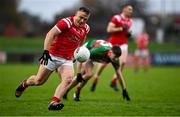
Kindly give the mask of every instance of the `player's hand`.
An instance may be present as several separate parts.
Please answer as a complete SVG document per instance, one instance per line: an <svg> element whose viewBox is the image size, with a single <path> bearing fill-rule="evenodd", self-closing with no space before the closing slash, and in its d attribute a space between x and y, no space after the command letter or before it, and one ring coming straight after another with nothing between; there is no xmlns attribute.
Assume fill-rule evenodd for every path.
<svg viewBox="0 0 180 117"><path fill-rule="evenodd" d="M124 24L122 27L123 30L127 31L128 29L128 25Z"/></svg>
<svg viewBox="0 0 180 117"><path fill-rule="evenodd" d="M126 34L127 38L130 38L132 36L132 32L128 31Z"/></svg>
<svg viewBox="0 0 180 117"><path fill-rule="evenodd" d="M71 60L73 61L73 65L74 64L78 61L75 59Z"/></svg>
<svg viewBox="0 0 180 117"><path fill-rule="evenodd" d="M43 55L39 58L40 64L48 65L46 64L48 64L48 60L51 60L52 61L50 54L49 56L49 51L48 50L44 50Z"/></svg>

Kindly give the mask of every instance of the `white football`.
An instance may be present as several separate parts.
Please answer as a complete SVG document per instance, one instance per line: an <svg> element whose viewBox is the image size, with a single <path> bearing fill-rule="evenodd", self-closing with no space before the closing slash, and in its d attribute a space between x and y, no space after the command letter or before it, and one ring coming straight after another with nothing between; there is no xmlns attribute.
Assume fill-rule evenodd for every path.
<svg viewBox="0 0 180 117"><path fill-rule="evenodd" d="M83 62L87 61L90 57L90 51L84 46L80 46L82 47L78 47L74 52L74 57L77 61L82 62Z"/></svg>

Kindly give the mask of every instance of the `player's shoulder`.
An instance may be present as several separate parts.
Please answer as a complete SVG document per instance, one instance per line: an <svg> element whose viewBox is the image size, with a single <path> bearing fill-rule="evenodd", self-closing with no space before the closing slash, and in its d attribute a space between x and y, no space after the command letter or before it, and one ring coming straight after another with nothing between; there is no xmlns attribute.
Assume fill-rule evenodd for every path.
<svg viewBox="0 0 180 117"><path fill-rule="evenodd" d="M90 27L86 22L84 25L84 29L85 27L87 34L90 30Z"/></svg>
<svg viewBox="0 0 180 117"><path fill-rule="evenodd" d="M117 15L114 15L112 19L114 19L118 21L119 23L121 20L121 16L119 14L115 14Z"/></svg>
<svg viewBox="0 0 180 117"><path fill-rule="evenodd" d="M59 20L61 22L65 22L63 23L67 24L68 28L70 28L73 24L73 17L71 15L70 17L66 17Z"/></svg>

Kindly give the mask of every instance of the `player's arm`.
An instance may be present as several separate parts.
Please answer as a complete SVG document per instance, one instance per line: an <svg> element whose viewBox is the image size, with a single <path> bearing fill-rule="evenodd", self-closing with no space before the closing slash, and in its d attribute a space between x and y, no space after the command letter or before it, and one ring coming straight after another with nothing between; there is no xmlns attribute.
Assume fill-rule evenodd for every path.
<svg viewBox="0 0 180 117"><path fill-rule="evenodd" d="M46 65L48 64L48 60L51 60L52 62L51 56L49 54L50 45L51 45L56 35L57 35L63 31L63 30L67 29L68 26L67 23L66 23L62 20L60 20L46 35L44 42L44 51L42 55L39 59L40 63Z"/></svg>
<svg viewBox="0 0 180 117"><path fill-rule="evenodd" d="M118 79L123 78L122 73L120 69L116 69L116 71L115 69L116 75Z"/></svg>
<svg viewBox="0 0 180 117"><path fill-rule="evenodd" d="M123 25L123 28L126 28L123 30L126 30L126 34L127 38L133 37L132 36L132 32L131 28L132 24L132 21L130 21L130 23L129 28L127 25Z"/></svg>
<svg viewBox="0 0 180 117"><path fill-rule="evenodd" d="M110 33L115 33L123 31L123 28L121 27L116 27L116 25L114 23L110 22L107 27L107 32Z"/></svg>
<svg viewBox="0 0 180 117"><path fill-rule="evenodd" d="M54 37L60 33L61 33L65 30L69 28L70 28L71 24L70 22L69 24L68 18L64 18L59 21L57 23L47 34L45 39L44 46L44 50L49 50L50 49L50 45L51 45L54 39Z"/></svg>
<svg viewBox="0 0 180 117"><path fill-rule="evenodd" d="M145 46L147 47L149 43L149 41L147 39L144 43Z"/></svg>
<svg viewBox="0 0 180 117"><path fill-rule="evenodd" d="M145 42L145 45L148 46L149 42L149 35L147 33L147 38Z"/></svg>
<svg viewBox="0 0 180 117"><path fill-rule="evenodd" d="M59 34L58 30L54 27L47 33L44 43L44 50L49 50L50 49L50 45L51 45L55 37L55 36Z"/></svg>
<svg viewBox="0 0 180 117"><path fill-rule="evenodd" d="M79 62L77 62L77 71L76 80L77 82L81 82L84 81L82 75L83 75L82 71L83 73L83 63Z"/></svg>
<svg viewBox="0 0 180 117"><path fill-rule="evenodd" d="M123 30L128 31L128 26L125 24L120 27L118 27L116 26L120 23L121 19L120 17L116 16L115 16L111 19L111 23L110 21L107 27L107 32L110 33L117 33L123 31Z"/></svg>
<svg viewBox="0 0 180 117"><path fill-rule="evenodd" d="M117 76L117 78L122 78L122 74L120 68L119 58L116 58L115 61L111 61L112 65L113 66Z"/></svg>
<svg viewBox="0 0 180 117"><path fill-rule="evenodd" d="M126 87L125 83L124 78L120 69L119 59L118 59L114 62L111 61L112 64L115 70L117 78L120 82L123 90L127 89L126 88Z"/></svg>
<svg viewBox="0 0 180 117"><path fill-rule="evenodd" d="M48 64L48 60L51 60L52 61L50 54L49 56L49 51L51 43L53 42L54 38L58 33L58 31L53 27L47 34L44 41L44 51L42 55L39 59L41 65L42 64L47 65Z"/></svg>

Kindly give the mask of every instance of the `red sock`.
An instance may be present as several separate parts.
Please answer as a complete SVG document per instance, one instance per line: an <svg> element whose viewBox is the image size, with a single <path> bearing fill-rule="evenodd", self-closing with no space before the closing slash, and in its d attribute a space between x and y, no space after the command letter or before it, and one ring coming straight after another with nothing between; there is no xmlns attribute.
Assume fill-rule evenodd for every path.
<svg viewBox="0 0 180 117"><path fill-rule="evenodd" d="M116 77L113 77L112 82L112 84L115 84L117 79Z"/></svg>
<svg viewBox="0 0 180 117"><path fill-rule="evenodd" d="M98 80L98 78L96 77L94 77L93 84L96 84Z"/></svg>
<svg viewBox="0 0 180 117"><path fill-rule="evenodd" d="M55 102L59 102L60 100L60 99L56 97L52 97L51 101Z"/></svg>
<svg viewBox="0 0 180 117"><path fill-rule="evenodd" d="M24 80L23 83L23 87L26 88L30 85L27 84L27 80Z"/></svg>

